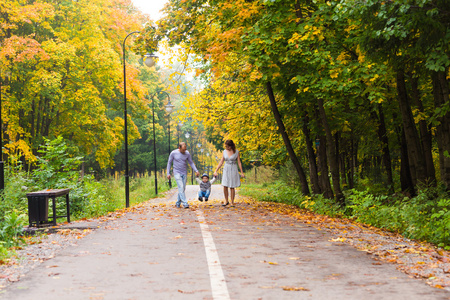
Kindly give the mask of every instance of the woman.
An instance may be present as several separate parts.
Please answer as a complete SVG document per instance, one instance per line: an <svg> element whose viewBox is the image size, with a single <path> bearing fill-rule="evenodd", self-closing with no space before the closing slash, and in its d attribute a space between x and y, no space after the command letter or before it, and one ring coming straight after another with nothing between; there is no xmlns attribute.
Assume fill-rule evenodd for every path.
<svg viewBox="0 0 450 300"><path fill-rule="evenodd" d="M228 188L230 188L231 200L231 207L234 207L235 188L240 186L240 179L239 175L244 178L245 176L242 168L242 164L240 158L239 152L236 148L234 142L231 140L227 140L225 143L225 149L223 152L223 156L216 169L214 173L214 177L218 175L218 171L225 161L223 172L222 185L224 188L224 192L226 203L222 204L222 206L226 206L229 204L228 197ZM237 165L239 165L239 168L242 172L239 174Z"/></svg>

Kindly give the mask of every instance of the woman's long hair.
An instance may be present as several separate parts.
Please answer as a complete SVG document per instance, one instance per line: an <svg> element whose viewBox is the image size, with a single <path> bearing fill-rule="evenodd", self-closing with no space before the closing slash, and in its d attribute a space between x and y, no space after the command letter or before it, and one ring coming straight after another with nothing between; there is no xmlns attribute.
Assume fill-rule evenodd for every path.
<svg viewBox="0 0 450 300"><path fill-rule="evenodd" d="M231 140L226 140L225 143L225 145L229 146L232 150L234 154L236 151L236 147L233 141Z"/></svg>

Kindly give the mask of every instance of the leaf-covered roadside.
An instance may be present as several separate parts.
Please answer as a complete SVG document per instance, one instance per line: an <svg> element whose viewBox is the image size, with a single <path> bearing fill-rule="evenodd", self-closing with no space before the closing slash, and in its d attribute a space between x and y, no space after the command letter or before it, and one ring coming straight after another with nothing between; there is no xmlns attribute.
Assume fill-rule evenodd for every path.
<svg viewBox="0 0 450 300"><path fill-rule="evenodd" d="M321 214L332 216L343 216L362 223L402 234L404 237L432 243L447 250L450 250L450 198L449 194L437 188L420 189L416 197L408 198L401 194L387 195L368 189L362 191L355 189L345 190L346 199L345 205L341 206L321 195L304 196L295 188L284 182L280 181L272 184L265 184L261 186L254 186L248 185L242 190L243 195L251 196L258 200L291 204Z"/></svg>
<svg viewBox="0 0 450 300"><path fill-rule="evenodd" d="M398 269L413 277L423 279L431 286L438 288L445 289L450 291L450 252L429 243L416 241L405 238L399 234L353 221L347 218L333 217L312 212L297 206L281 203L258 201L250 197L240 197L253 208L291 216L299 221L314 227L319 230L325 230L337 236L329 241L332 242L350 244L359 250L364 251L373 256L377 260L398 264Z"/></svg>

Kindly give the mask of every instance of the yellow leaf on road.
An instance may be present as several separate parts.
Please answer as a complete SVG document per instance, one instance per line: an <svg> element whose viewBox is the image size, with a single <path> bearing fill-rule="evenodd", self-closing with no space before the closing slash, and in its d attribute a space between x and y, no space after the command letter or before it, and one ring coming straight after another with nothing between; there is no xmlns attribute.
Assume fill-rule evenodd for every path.
<svg viewBox="0 0 450 300"><path fill-rule="evenodd" d="M335 238L330 240L330 241L335 242L343 242L347 239L346 238L338 237L340 238Z"/></svg>
<svg viewBox="0 0 450 300"><path fill-rule="evenodd" d="M283 290L290 291L309 291L309 289L302 287L297 287L283 286L283 288L282 286Z"/></svg>

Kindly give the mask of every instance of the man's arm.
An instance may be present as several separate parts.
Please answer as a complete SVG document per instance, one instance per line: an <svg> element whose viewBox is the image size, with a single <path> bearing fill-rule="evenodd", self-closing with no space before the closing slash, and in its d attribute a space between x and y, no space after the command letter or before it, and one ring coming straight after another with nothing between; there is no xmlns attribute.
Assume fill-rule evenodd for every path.
<svg viewBox="0 0 450 300"><path fill-rule="evenodd" d="M194 172L199 173L194 163L190 154L189 152L188 158L188 160L187 158L189 164L194 171Z"/></svg>
<svg viewBox="0 0 450 300"><path fill-rule="evenodd" d="M173 156L173 152L171 152L169 156L168 162L167 165L167 175L168 179L170 175L170 171L171 165L172 163L174 158Z"/></svg>

